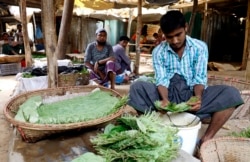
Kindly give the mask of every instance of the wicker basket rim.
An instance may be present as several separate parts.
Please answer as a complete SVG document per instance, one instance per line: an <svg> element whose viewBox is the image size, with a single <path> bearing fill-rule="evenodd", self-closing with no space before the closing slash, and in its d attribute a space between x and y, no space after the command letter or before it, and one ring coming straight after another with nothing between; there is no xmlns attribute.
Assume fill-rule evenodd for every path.
<svg viewBox="0 0 250 162"><path fill-rule="evenodd" d="M111 120L119 116L124 112L124 107L126 106L123 106L115 112L111 114L104 117L92 120L84 121L75 123L61 124L36 124L25 122L18 121L9 115L8 106L11 102L20 96L24 95L23 94L19 94L7 102L5 107L4 108L3 112L7 120L15 126L32 130L69 130L82 127L85 127L97 125ZM27 94L31 94L35 92L43 92L47 90L62 89L67 89L72 88L74 89L78 87L76 86L72 87L67 87L51 88L39 90L31 91L24 93ZM87 87L92 88L96 88L105 89L121 97L121 95L117 92L111 89L106 88L101 86L93 85L86 85Z"/></svg>
<svg viewBox="0 0 250 162"><path fill-rule="evenodd" d="M241 142L248 142L250 144L250 138L239 137L229 136L223 136L225 137L220 137L214 138L204 142L201 146L200 150L201 156L207 153L206 150L206 149L209 145L214 143L215 142L225 141L234 142L234 141ZM229 147L233 146L231 145L229 146L227 147ZM250 147L250 146L249 144L249 149Z"/></svg>
<svg viewBox="0 0 250 162"><path fill-rule="evenodd" d="M229 81L239 83L246 84L250 84L250 81L245 80L247 79L242 79L241 77L241 79L231 76L223 76L213 75L209 74L207 78L211 80L216 80Z"/></svg>

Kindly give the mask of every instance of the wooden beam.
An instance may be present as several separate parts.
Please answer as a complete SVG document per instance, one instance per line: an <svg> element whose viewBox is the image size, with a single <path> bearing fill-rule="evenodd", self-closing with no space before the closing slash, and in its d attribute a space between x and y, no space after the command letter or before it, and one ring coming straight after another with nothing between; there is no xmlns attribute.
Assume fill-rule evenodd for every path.
<svg viewBox="0 0 250 162"><path fill-rule="evenodd" d="M33 65L32 63L31 50L29 41L27 25L27 21L26 6L26 0L21 0L20 3L20 15L22 23L22 29L24 45L25 53L25 59L26 65L27 67L31 67Z"/></svg>
<svg viewBox="0 0 250 162"><path fill-rule="evenodd" d="M26 0L26 7L37 8L41 8L41 1L37 0ZM0 3L3 4L17 6L19 6L19 0L0 0Z"/></svg>
<svg viewBox="0 0 250 162"><path fill-rule="evenodd" d="M57 41L56 36L56 31L55 22L56 18L55 17L55 13L54 0L42 0L42 22L44 31L45 49L47 50L45 50L47 58L48 80L48 87L51 88L56 88L57 82L57 72L58 74L57 65L57 58L55 54L56 44Z"/></svg>

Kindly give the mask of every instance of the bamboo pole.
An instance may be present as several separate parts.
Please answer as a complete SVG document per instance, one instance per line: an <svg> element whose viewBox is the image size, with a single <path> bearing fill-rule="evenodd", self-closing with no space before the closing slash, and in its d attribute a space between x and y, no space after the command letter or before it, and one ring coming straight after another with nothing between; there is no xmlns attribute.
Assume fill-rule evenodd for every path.
<svg viewBox="0 0 250 162"><path fill-rule="evenodd" d="M64 0L63 11L62 19L60 27L58 42L56 50L56 52L55 52L58 59L64 59L66 55L67 43L67 38L70 28L73 12L74 4L74 0Z"/></svg>
<svg viewBox="0 0 250 162"><path fill-rule="evenodd" d="M242 70L245 70L246 68L246 78L248 82L250 79L250 23L249 25L250 21L250 1L248 1L248 8L246 20L245 35L244 46L244 50L242 62Z"/></svg>
<svg viewBox="0 0 250 162"><path fill-rule="evenodd" d="M21 0L19 4L20 14L21 19L22 23L22 31L24 44L25 54L25 59L26 65L27 67L31 67L32 66L32 62L31 51L29 40L27 26L27 22L26 5L26 0Z"/></svg>
<svg viewBox="0 0 250 162"><path fill-rule="evenodd" d="M193 30L195 18L196 16L196 12L198 4L198 0L194 0L193 3L193 11L192 11L190 19L189 24L188 34L191 36Z"/></svg>
<svg viewBox="0 0 250 162"><path fill-rule="evenodd" d="M207 23L208 23L207 19L208 13L207 15L208 11L208 7L207 0L206 1L204 7L204 15L202 29L201 39L206 42L207 38L206 35L207 31L206 33L207 29Z"/></svg>
<svg viewBox="0 0 250 162"><path fill-rule="evenodd" d="M139 71L140 59L140 38L141 34L142 18L142 0L138 0L138 8L137 6L138 10L137 23L136 40L136 55L135 70L135 74L138 75L139 75Z"/></svg>
<svg viewBox="0 0 250 162"><path fill-rule="evenodd" d="M35 47L36 40L35 42L36 38L36 32L37 28L35 15L34 12L32 16L33 22L33 27L34 35L33 33L34 41L33 47L34 47ZM35 49L33 48L33 51L35 51Z"/></svg>

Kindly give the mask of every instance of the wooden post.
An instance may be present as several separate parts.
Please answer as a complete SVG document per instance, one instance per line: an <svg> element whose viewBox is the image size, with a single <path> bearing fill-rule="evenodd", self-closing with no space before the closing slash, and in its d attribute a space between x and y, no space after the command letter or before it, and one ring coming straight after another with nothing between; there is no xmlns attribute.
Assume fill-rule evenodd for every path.
<svg viewBox="0 0 250 162"><path fill-rule="evenodd" d="M138 8L137 6L138 10L137 23L136 40L136 55L135 70L135 74L138 75L139 75L139 71L140 59L140 38L141 34L142 18L141 20L142 16L142 0L138 0Z"/></svg>
<svg viewBox="0 0 250 162"><path fill-rule="evenodd" d="M22 23L22 31L24 44L25 54L25 59L26 65L27 67L31 67L32 65L32 60L30 44L28 35L27 26L27 22L26 5L26 0L21 0L19 5L20 11L20 15Z"/></svg>
<svg viewBox="0 0 250 162"><path fill-rule="evenodd" d="M35 15L34 12L32 16L33 23L33 27L34 35L33 33L34 39L34 43L33 47L35 47L36 39L36 32L37 28ZM34 49L33 50L34 52Z"/></svg>
<svg viewBox="0 0 250 162"><path fill-rule="evenodd" d="M56 50L56 55L58 58L59 59L64 59L66 55L67 45L68 36L70 28L73 13L74 1L75 0L64 0L63 11L62 19L60 27L58 42Z"/></svg>
<svg viewBox="0 0 250 162"><path fill-rule="evenodd" d="M244 46L244 50L242 62L242 69L245 70L246 68L246 78L248 82L250 79L250 1L248 1L248 8L246 20L245 35Z"/></svg>
<svg viewBox="0 0 250 162"><path fill-rule="evenodd" d="M57 40L56 38L56 34L55 19L56 21L55 13L54 0L42 0L41 6L42 10L42 21L44 32L45 47L46 51L47 59L48 79L48 87L51 88L56 88L57 82L57 75L58 71L57 66L58 68L57 62L57 58L55 54L56 44Z"/></svg>
<svg viewBox="0 0 250 162"><path fill-rule="evenodd" d="M127 37L131 38L130 37L131 29L131 25L134 17L133 16L133 9L129 9L129 16L127 30ZM129 47L126 47L126 53L129 57Z"/></svg>

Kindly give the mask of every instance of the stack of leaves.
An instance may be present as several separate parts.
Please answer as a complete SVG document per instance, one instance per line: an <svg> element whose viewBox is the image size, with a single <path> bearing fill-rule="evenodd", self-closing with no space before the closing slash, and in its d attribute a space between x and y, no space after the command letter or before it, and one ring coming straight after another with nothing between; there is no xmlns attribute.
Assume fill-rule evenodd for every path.
<svg viewBox="0 0 250 162"><path fill-rule="evenodd" d="M182 102L178 104L171 102L166 106L164 107L161 106L161 102L159 100L155 101L155 103L154 104L157 110L170 111L168 112L176 113L183 112L189 110L191 108L190 104L197 102L199 99L197 97L193 96L186 102Z"/></svg>
<svg viewBox="0 0 250 162"><path fill-rule="evenodd" d="M43 104L41 96L34 96L30 98L20 106L20 107L15 118L16 120L29 122L33 123L48 124L58 124L73 123L92 120L101 118L110 115L115 112L119 110L121 107L127 103L127 96L120 98L115 97L111 93L103 91L97 90L99 91L92 92L87 95L83 96L79 96L72 98L64 100L51 103Z"/></svg>
<svg viewBox="0 0 250 162"><path fill-rule="evenodd" d="M21 105L20 106L17 113L15 117L16 120L24 122L28 121L32 123L36 123L38 121L39 115L37 111L37 109L40 105L41 107L42 101L42 97L40 96L33 96Z"/></svg>
<svg viewBox="0 0 250 162"><path fill-rule="evenodd" d="M179 148L180 148L179 137L177 136L178 130L175 128L163 125L158 113L154 112L150 114L146 114L138 117L130 115L125 115L117 119L117 125L110 124L105 127L104 133L97 134L91 141L99 155L103 157L109 162L115 161L116 162L123 161L150 162L168 162L172 160L177 157Z"/></svg>

